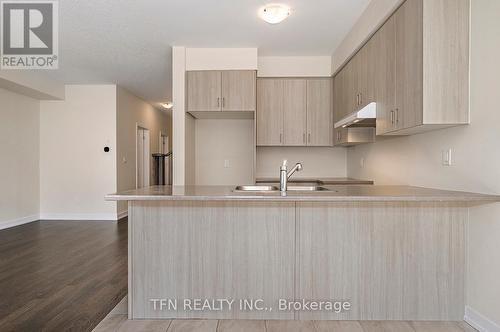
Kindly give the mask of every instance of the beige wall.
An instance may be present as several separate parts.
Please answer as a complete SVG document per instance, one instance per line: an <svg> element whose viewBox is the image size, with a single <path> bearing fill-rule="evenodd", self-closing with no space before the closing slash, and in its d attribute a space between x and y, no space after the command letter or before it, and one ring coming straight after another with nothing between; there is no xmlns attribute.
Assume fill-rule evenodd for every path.
<svg viewBox="0 0 500 332"><path fill-rule="evenodd" d="M318 178L333 177L346 177L346 148L310 147L257 147L257 163L256 172L257 178L262 177L279 177L279 168L282 164L282 160L287 159L289 165L293 165L297 162L301 162L303 166L303 170L293 176L296 178L305 177L314 177Z"/></svg>
<svg viewBox="0 0 500 332"><path fill-rule="evenodd" d="M117 211L116 202L104 202L105 195L116 191L116 85L66 85L66 97L65 101L40 101L40 211L42 219L86 219L111 220L116 219ZM108 145L111 150L106 154L103 149Z"/></svg>
<svg viewBox="0 0 500 332"><path fill-rule="evenodd" d="M471 124L467 126L443 130L407 137L388 139L372 144L350 148L348 152L348 176L373 179L379 184L395 183L449 189L500 194L500 155L498 145L500 141L500 114L496 98L500 84L500 66L497 60L500 56L500 44L497 39L500 34L500 0L473 0L472 4L471 61ZM500 204L471 208L468 241L467 305L500 325L500 228ZM442 150L453 148L454 165L450 167L441 166ZM364 167L361 167L361 158L364 158Z"/></svg>
<svg viewBox="0 0 500 332"><path fill-rule="evenodd" d="M0 229L6 228L38 219L39 209L39 101L6 90L0 89L0 169L2 190L0 192Z"/></svg>
<svg viewBox="0 0 500 332"><path fill-rule="evenodd" d="M118 87L116 98L117 106L116 111L117 155L117 191L132 189L136 188L136 135L137 125L150 130L150 149L151 153L160 152L160 132L169 136L169 143L171 146L172 136L172 130L171 115L156 109L153 106L122 88ZM118 213L122 216L127 210L127 202L118 202ZM153 177L153 171L150 171L151 177ZM154 164L151 160L151 168Z"/></svg>
<svg viewBox="0 0 500 332"><path fill-rule="evenodd" d="M254 169L254 152L255 148L254 129L254 120L199 119L195 121L196 123L196 185L228 185L249 184L253 183ZM229 167L224 167L225 160L229 160Z"/></svg>

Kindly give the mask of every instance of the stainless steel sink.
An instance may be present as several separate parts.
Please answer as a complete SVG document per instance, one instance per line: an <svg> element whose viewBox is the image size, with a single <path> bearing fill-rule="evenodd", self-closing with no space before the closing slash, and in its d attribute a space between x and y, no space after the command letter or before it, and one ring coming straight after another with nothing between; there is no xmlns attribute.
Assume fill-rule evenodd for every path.
<svg viewBox="0 0 500 332"><path fill-rule="evenodd" d="M276 186L253 185L252 185L244 185L238 186L233 191L240 192L279 192L279 188ZM288 186L287 191L309 191L307 192L316 191L332 191L326 187L318 186Z"/></svg>
<svg viewBox="0 0 500 332"><path fill-rule="evenodd" d="M233 190L235 191L254 192L268 192L279 191L279 188L276 186L253 185L252 185L241 185L243 186L238 186Z"/></svg>

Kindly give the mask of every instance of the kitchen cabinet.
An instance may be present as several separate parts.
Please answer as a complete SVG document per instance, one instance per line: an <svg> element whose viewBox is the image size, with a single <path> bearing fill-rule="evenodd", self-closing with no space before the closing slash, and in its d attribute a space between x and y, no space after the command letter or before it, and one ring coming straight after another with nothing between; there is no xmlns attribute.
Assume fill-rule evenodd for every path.
<svg viewBox="0 0 500 332"><path fill-rule="evenodd" d="M306 81L304 80L292 79L294 80L284 80L283 83L283 115L284 121L283 125L284 139L284 145L289 146L302 146L306 145L306 121L307 117L306 112Z"/></svg>
<svg viewBox="0 0 500 332"><path fill-rule="evenodd" d="M257 145L263 146L332 146L332 82L330 78L308 79L282 79L266 78L257 80Z"/></svg>
<svg viewBox="0 0 500 332"><path fill-rule="evenodd" d="M311 79L307 81L307 104L306 108L307 112L307 136L306 138L308 146L330 146L332 142L333 115L332 112L332 79Z"/></svg>
<svg viewBox="0 0 500 332"><path fill-rule="evenodd" d="M257 81L257 109L256 116L257 138L257 145L262 146L274 146L283 144L283 87L284 83L283 80L271 79L262 79Z"/></svg>
<svg viewBox="0 0 500 332"><path fill-rule="evenodd" d="M186 93L187 97L187 111L221 111L221 71L189 71L187 74L187 89Z"/></svg>
<svg viewBox="0 0 500 332"><path fill-rule="evenodd" d="M233 71L188 71L186 77L187 81L186 102L187 112L202 112L225 111L237 112L242 111L255 111L256 107L256 72L249 70L237 70Z"/></svg>
<svg viewBox="0 0 500 332"><path fill-rule="evenodd" d="M372 37L334 77L334 122L373 101L377 102L377 135L409 135L437 129L469 123L469 12L470 4L469 0L406 0Z"/></svg>
<svg viewBox="0 0 500 332"><path fill-rule="evenodd" d="M344 128L336 128L333 130L334 138L333 136L334 146L351 146L360 144L371 143L375 141L375 128L371 127L352 127Z"/></svg>

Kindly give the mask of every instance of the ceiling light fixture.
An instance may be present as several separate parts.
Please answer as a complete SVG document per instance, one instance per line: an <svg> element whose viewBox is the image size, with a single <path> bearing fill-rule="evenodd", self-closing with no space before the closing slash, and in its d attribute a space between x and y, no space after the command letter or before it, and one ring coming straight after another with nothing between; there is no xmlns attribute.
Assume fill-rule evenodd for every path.
<svg viewBox="0 0 500 332"><path fill-rule="evenodd" d="M161 106L166 109L171 109L173 106L174 105L170 102L166 103L162 103Z"/></svg>
<svg viewBox="0 0 500 332"><path fill-rule="evenodd" d="M273 24L278 24L284 20L290 15L291 11L289 7L284 5L278 4L269 4L262 8L261 8L259 13L261 18L268 23Z"/></svg>

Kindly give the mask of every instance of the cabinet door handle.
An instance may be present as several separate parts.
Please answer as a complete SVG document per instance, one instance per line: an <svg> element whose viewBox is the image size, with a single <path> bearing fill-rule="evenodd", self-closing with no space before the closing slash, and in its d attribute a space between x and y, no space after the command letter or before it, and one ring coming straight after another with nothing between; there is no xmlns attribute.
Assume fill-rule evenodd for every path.
<svg viewBox="0 0 500 332"><path fill-rule="evenodd" d="M225 108L225 97L223 97L222 100L222 108Z"/></svg>
<svg viewBox="0 0 500 332"><path fill-rule="evenodd" d="M399 110L397 107L395 110L395 119L396 123L399 123Z"/></svg>
<svg viewBox="0 0 500 332"><path fill-rule="evenodd" d="M282 133L280 133L280 143L282 143Z"/></svg>
<svg viewBox="0 0 500 332"><path fill-rule="evenodd" d="M311 141L311 135L312 134L308 133L308 143L312 142Z"/></svg>
<svg viewBox="0 0 500 332"><path fill-rule="evenodd" d="M305 133L303 133L303 143L306 143L305 137Z"/></svg>
<svg viewBox="0 0 500 332"><path fill-rule="evenodd" d="M217 97L217 107L220 107L220 97Z"/></svg>
<svg viewBox="0 0 500 332"><path fill-rule="evenodd" d="M391 124L394 124L394 111L392 110L391 109L390 114Z"/></svg>
<svg viewBox="0 0 500 332"><path fill-rule="evenodd" d="M363 102L362 99L363 101L362 94L361 92L359 95L359 104L360 106Z"/></svg>

